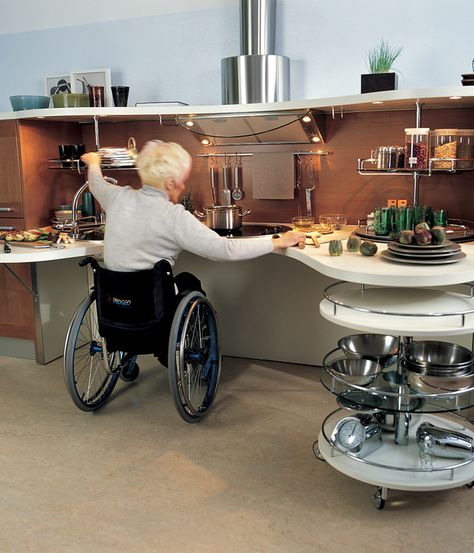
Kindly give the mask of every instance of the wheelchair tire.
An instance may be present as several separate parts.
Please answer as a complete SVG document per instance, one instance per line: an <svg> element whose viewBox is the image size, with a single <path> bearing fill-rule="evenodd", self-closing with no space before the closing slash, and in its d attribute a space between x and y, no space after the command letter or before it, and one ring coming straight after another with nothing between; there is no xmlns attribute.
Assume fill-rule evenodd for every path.
<svg viewBox="0 0 474 553"><path fill-rule="evenodd" d="M65 384L73 401L78 408L84 411L94 411L100 408L107 400L114 388L120 374L120 355L117 351L108 354L110 373L104 361L102 345L103 341L98 331L95 295L93 291L79 306L74 314L68 329L65 344L63 360Z"/></svg>
<svg viewBox="0 0 474 553"><path fill-rule="evenodd" d="M200 292L195 291L187 294L180 302L174 316L169 337L168 362L170 389L179 415L188 423L198 422L208 411L215 397L219 382L221 367L221 359L218 341L218 327L216 314L211 304Z"/></svg>

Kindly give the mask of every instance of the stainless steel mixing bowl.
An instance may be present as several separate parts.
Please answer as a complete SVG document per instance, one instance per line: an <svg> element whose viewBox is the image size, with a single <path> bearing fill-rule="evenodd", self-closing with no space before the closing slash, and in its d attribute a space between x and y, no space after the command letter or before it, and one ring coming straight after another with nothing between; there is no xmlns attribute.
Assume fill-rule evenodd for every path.
<svg viewBox="0 0 474 553"><path fill-rule="evenodd" d="M384 368L394 362L397 357L399 350L399 340L397 336L384 335L380 334L357 334L345 336L338 341L339 348L349 357L371 360L381 364Z"/></svg>

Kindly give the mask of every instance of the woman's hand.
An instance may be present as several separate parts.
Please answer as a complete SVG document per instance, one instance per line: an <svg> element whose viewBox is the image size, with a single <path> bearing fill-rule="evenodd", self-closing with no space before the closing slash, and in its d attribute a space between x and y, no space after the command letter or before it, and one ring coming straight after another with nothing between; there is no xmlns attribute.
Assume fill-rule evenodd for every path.
<svg viewBox="0 0 474 553"><path fill-rule="evenodd" d="M92 165L99 165L100 167L101 162L101 158L99 154L96 152L88 152L84 154L80 158L88 167Z"/></svg>
<svg viewBox="0 0 474 553"><path fill-rule="evenodd" d="M285 249L292 246L298 245L298 247L303 248L305 247L305 233L300 232L296 231L289 231L272 240L273 244L273 250L280 249Z"/></svg>

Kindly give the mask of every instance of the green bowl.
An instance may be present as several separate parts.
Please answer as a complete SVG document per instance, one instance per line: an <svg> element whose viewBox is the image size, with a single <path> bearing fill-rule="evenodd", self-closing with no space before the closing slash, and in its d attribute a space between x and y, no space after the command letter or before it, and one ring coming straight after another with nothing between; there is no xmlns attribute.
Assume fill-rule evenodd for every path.
<svg viewBox="0 0 474 553"><path fill-rule="evenodd" d="M89 98L88 94L70 93L66 93L64 94L53 94L52 96L53 104L55 108L64 108L85 107L89 107Z"/></svg>
<svg viewBox="0 0 474 553"><path fill-rule="evenodd" d="M43 109L49 107L50 100L50 96L26 95L15 95L10 97L10 101L13 111L27 110L32 109Z"/></svg>

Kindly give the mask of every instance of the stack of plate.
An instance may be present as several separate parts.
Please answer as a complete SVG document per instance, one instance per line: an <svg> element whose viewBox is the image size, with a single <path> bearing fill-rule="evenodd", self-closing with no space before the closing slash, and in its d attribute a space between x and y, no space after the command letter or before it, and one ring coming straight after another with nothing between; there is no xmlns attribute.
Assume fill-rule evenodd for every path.
<svg viewBox="0 0 474 553"><path fill-rule="evenodd" d="M461 245L448 241L440 245L433 245L401 244L397 242L388 242L388 249L381 253L382 257L388 260L401 263L434 265L443 264L455 263L466 257L465 253L461 251Z"/></svg>
<svg viewBox="0 0 474 553"><path fill-rule="evenodd" d="M134 167L135 165L134 159L130 155L128 148L104 147L97 150L102 159L102 165L112 167Z"/></svg>
<svg viewBox="0 0 474 553"><path fill-rule="evenodd" d="M470 86L474 85L474 73L469 73L471 74L462 74L462 85L465 86Z"/></svg>

